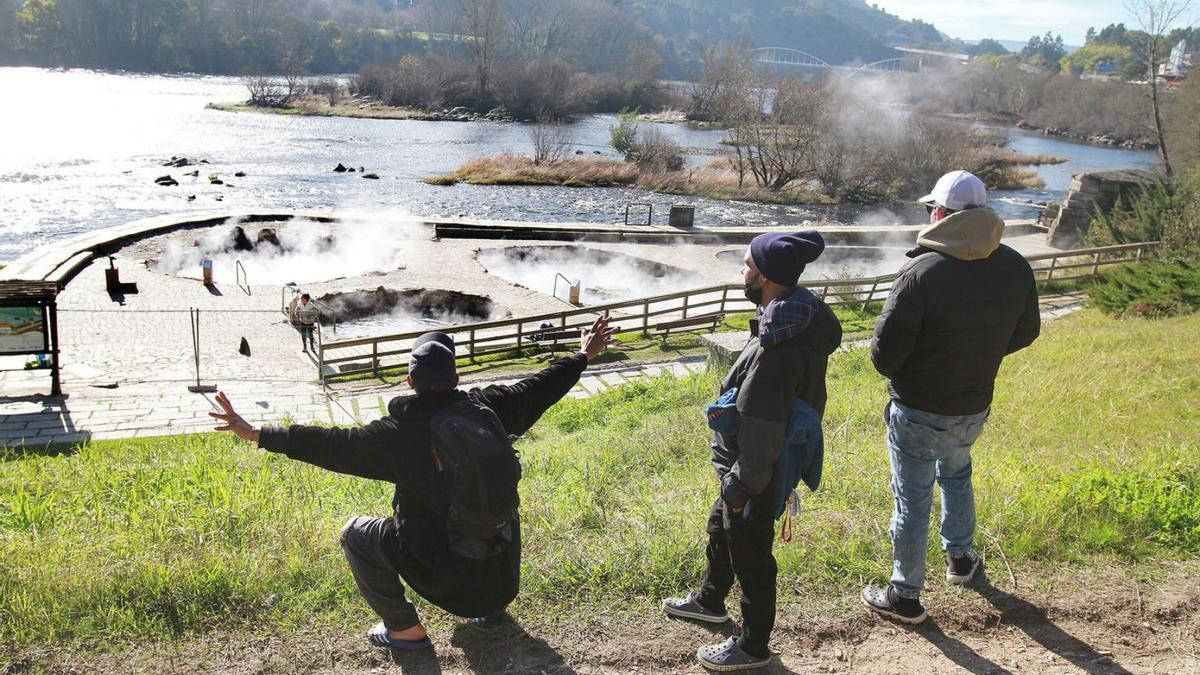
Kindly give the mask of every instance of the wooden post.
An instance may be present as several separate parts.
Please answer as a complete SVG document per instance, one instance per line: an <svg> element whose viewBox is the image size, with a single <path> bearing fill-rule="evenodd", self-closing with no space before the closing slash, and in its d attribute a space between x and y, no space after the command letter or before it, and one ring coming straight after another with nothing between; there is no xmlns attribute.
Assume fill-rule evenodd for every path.
<svg viewBox="0 0 1200 675"><path fill-rule="evenodd" d="M473 327L469 333L469 349L470 359L474 362L475 355L475 351L476 331Z"/></svg>
<svg viewBox="0 0 1200 675"><path fill-rule="evenodd" d="M863 304L862 309L864 311L866 310L872 300L878 285L878 276L873 281L871 289L868 293L866 298Z"/></svg>
<svg viewBox="0 0 1200 675"><path fill-rule="evenodd" d="M1059 257L1055 257L1051 259L1051 264L1048 270L1046 281L1048 283L1052 280L1054 271Z"/></svg>
<svg viewBox="0 0 1200 675"><path fill-rule="evenodd" d="M688 311L689 305L690 295L685 295L683 299L683 303L682 318L686 319Z"/></svg>
<svg viewBox="0 0 1200 675"><path fill-rule="evenodd" d="M378 376L379 367L378 346L378 341L374 341L372 344L372 357L373 375Z"/></svg>
<svg viewBox="0 0 1200 675"><path fill-rule="evenodd" d="M648 335L648 327L649 319L650 305L649 301L643 302L643 321L642 332L643 336Z"/></svg>
<svg viewBox="0 0 1200 675"><path fill-rule="evenodd" d="M1101 252L1097 251L1094 255L1093 265L1091 275L1093 277L1098 275L1098 270L1101 256Z"/></svg>
<svg viewBox="0 0 1200 675"><path fill-rule="evenodd" d="M520 322L517 323L516 346L518 352L520 351L522 346L523 328L523 324Z"/></svg>

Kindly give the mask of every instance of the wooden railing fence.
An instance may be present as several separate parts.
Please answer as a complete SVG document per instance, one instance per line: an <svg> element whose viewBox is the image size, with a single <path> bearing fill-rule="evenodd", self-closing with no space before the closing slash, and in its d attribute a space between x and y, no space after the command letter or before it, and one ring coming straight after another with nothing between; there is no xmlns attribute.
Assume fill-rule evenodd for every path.
<svg viewBox="0 0 1200 675"><path fill-rule="evenodd" d="M533 344L533 335L545 331L560 331L590 326L596 314L608 312L612 323L625 331L650 332L656 323L707 313L751 312L754 306L743 297L741 284L723 284L646 297L492 321L449 326L438 328L455 339L459 358L475 359L484 356L510 352ZM412 342L427 330L320 343L318 357L322 384L329 377L377 373L406 365ZM1159 242L1143 243L1074 250L1027 256L1039 283L1075 281L1096 276L1104 267L1138 261ZM830 305L849 305L863 307L887 299L896 274L864 278L804 280L805 285Z"/></svg>

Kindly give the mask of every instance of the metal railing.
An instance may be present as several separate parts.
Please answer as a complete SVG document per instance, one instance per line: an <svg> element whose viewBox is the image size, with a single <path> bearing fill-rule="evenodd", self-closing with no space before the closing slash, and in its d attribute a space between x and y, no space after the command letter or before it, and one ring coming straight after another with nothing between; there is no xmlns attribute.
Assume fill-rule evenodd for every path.
<svg viewBox="0 0 1200 675"><path fill-rule="evenodd" d="M251 295L251 290L248 283L248 276L245 268L239 259L235 261L235 279L237 284L247 295Z"/></svg>
<svg viewBox="0 0 1200 675"><path fill-rule="evenodd" d="M473 359L484 356L511 352L532 345L531 334L543 331L542 322L551 322L558 331L591 326L597 313L609 313L612 324L627 332L633 329L647 335L656 324L701 313L751 312L756 307L744 298L741 284L723 284L640 298L493 321L446 326L438 329L454 337L459 358ZM328 370L340 375L374 374L406 364L412 342L429 329L403 333L323 343L318 348L318 363L323 384ZM1143 243L1033 255L1027 257L1039 283L1070 281L1093 277L1104 267L1138 261L1159 242ZM897 275L891 274L874 277L839 279L805 280L805 285L828 304L866 307L887 298Z"/></svg>

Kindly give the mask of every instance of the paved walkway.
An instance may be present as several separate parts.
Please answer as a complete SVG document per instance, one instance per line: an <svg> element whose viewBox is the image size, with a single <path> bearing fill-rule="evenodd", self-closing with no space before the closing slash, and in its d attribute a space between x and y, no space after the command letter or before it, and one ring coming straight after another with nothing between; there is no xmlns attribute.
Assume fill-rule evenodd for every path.
<svg viewBox="0 0 1200 675"><path fill-rule="evenodd" d="M191 345L180 345L178 358L161 362L161 377L142 382L123 382L114 388L99 381L71 390L70 396L62 401L38 395L8 395L0 399L0 445L32 448L54 444L106 439L184 434L212 430L213 422L207 413L216 407L211 394L188 393ZM336 425L362 424L383 416L389 398L406 392L406 387L345 386L325 392L308 377L293 380L268 378L221 381L221 367L206 368L201 381L219 385L231 398L241 413L255 424L310 423ZM678 377L707 370L707 362L703 357L691 357L668 363L588 370L568 396L585 398L643 378L670 375ZM1081 293L1043 297L1042 316L1049 321L1080 310L1086 299ZM276 350L299 353L298 341L290 328L282 327L279 344L263 343L267 355ZM127 359L115 351L126 348L136 355L138 344L94 347L97 358ZM45 389L47 376L44 372L22 373L26 385ZM173 322L187 321L187 315L164 314L154 332L174 328ZM520 376L492 379L477 379L464 384L473 387L517 382ZM863 347L865 341L842 345L845 351ZM10 380L4 391L11 392L14 381ZM234 352L230 358L245 359Z"/></svg>

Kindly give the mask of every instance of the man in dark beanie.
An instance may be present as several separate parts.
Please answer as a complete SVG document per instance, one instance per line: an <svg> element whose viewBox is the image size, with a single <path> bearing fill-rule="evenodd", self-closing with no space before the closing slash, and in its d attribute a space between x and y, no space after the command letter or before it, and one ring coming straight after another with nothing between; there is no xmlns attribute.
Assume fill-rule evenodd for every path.
<svg viewBox="0 0 1200 675"><path fill-rule="evenodd" d="M777 567L772 552L777 499L771 487L776 464L788 440L788 424L799 399L814 410L819 421L827 399L825 380L828 359L841 343L841 324L827 305L797 281L807 265L817 259L824 250L824 240L815 230L793 233L767 233L753 239L744 256L743 277L745 296L758 307L758 318L750 323L752 336L720 386L722 396L736 388L737 429L733 434L713 432L712 459L721 488L707 524L707 571L699 590L684 598L664 599L663 608L669 615L711 623L728 622L725 601L735 579L741 584L742 628L740 634L720 644L701 647L696 656L703 666L717 670L740 670L766 666L772 657L768 645L775 617Z"/></svg>
<svg viewBox="0 0 1200 675"><path fill-rule="evenodd" d="M486 620L497 618L518 593L521 545L519 523L516 513L516 481L520 473L509 437L524 434L545 411L573 389L586 365L614 341L607 316L600 316L582 335L580 351L513 385L459 391L453 340L442 332L427 333L414 342L407 381L416 394L392 399L385 417L360 428L330 428L295 425L285 428L255 429L236 413L223 392L216 398L223 412L209 414L225 423L217 430L228 430L262 448L339 473L394 483L393 517L352 516L341 529L340 542L362 596L382 620L367 633L371 644L395 650L414 650L432 647L414 606L405 597L404 581L429 602L457 616ZM484 426L466 428L492 438L501 449L499 460L512 462L512 500L503 526L487 539L463 534L450 461L463 457L444 445L445 421L470 425L470 416L447 418L447 411L457 412L465 407L483 413ZM484 491L501 488L502 478L493 471L482 471ZM488 423L498 423L502 429L488 429ZM468 439L457 439L463 446L473 442Z"/></svg>

